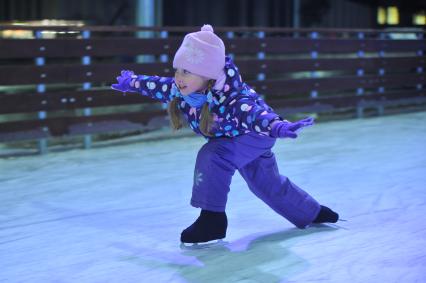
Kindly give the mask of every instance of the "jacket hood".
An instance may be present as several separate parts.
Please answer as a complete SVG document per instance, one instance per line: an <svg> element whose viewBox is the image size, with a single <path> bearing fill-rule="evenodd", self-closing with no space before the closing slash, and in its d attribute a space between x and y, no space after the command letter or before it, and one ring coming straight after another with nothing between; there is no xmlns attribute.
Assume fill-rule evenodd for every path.
<svg viewBox="0 0 426 283"><path fill-rule="evenodd" d="M226 93L230 91L234 91L239 89L241 88L243 84L242 82L242 78L239 72L238 68L234 63L232 59L228 56L226 56L225 60L225 64L224 71L226 78L222 89L220 90L225 93Z"/></svg>

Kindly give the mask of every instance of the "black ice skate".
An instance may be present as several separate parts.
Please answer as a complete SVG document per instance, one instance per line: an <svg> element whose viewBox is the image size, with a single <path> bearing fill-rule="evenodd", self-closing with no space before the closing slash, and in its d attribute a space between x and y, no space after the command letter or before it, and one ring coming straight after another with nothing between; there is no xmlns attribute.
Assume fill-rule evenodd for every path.
<svg viewBox="0 0 426 283"><path fill-rule="evenodd" d="M336 223L339 219L339 215L335 212L329 208L325 206L321 205L321 208L319 213L313 222L314 223Z"/></svg>
<svg viewBox="0 0 426 283"><path fill-rule="evenodd" d="M181 241L185 247L189 247L184 244L211 244L208 242L216 240L221 240L226 237L227 221L227 217L225 212L217 212L202 210L199 216L195 222L181 233Z"/></svg>

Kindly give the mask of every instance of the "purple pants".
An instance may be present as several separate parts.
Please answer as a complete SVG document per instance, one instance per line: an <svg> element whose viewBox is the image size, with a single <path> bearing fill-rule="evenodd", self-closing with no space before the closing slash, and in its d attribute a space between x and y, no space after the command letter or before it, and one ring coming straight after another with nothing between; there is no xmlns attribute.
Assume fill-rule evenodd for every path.
<svg viewBox="0 0 426 283"><path fill-rule="evenodd" d="M271 151L276 139L251 133L233 138L219 138L209 140L200 150L197 156L194 174L194 182L191 202L192 206L208 210L221 212L225 210L232 177L237 169L248 184L250 190L276 212L298 227L303 228L312 222L320 211L320 205L316 200L284 176L279 173L275 157Z"/></svg>

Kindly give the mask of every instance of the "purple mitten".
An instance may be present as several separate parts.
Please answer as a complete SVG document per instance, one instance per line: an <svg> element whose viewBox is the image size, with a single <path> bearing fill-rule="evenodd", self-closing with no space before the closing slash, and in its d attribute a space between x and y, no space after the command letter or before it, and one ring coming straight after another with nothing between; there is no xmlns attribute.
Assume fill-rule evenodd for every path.
<svg viewBox="0 0 426 283"><path fill-rule="evenodd" d="M276 121L272 122L271 127L270 135L273 137L278 138L297 138L297 134L296 132L304 127L310 126L314 124L314 120L311 116L307 118L303 119L296 122L280 121Z"/></svg>
<svg viewBox="0 0 426 283"><path fill-rule="evenodd" d="M125 92L129 91L131 88L131 80L137 78L133 71L126 70L122 70L121 73L121 75L116 78L118 83L116 84L112 84L111 87L112 89L120 91Z"/></svg>
<svg viewBox="0 0 426 283"><path fill-rule="evenodd" d="M290 121L289 129L294 132L296 132L302 128L313 125L314 123L314 118L310 117L307 117L307 118L291 123Z"/></svg>

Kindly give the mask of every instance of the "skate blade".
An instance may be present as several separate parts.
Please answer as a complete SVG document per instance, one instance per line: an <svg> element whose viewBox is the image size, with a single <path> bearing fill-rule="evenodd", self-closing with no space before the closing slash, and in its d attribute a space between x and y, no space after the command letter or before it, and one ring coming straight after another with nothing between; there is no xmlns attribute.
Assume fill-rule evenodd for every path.
<svg viewBox="0 0 426 283"><path fill-rule="evenodd" d="M181 249L186 250L197 250L208 249L216 247L221 247L226 245L228 243L222 240L224 239L220 239L218 240L214 240L206 242L200 243L185 243L181 242L180 247Z"/></svg>
<svg viewBox="0 0 426 283"><path fill-rule="evenodd" d="M335 223L326 222L324 223L312 223L307 226L307 227L318 228L330 228L339 229L350 230L347 228L339 225L339 222L343 224L342 222L349 222L346 220L340 219Z"/></svg>

